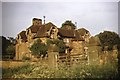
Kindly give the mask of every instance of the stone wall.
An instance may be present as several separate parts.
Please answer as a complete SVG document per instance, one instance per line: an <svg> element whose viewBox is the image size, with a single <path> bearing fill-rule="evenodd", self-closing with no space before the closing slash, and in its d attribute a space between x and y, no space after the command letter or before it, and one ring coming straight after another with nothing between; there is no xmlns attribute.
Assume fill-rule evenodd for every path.
<svg viewBox="0 0 120 80"><path fill-rule="evenodd" d="M58 38L57 34L58 36L58 31L57 27L52 27L52 29L50 31L50 38L53 39L57 39Z"/></svg>
<svg viewBox="0 0 120 80"><path fill-rule="evenodd" d="M47 41L47 38L38 38L44 43L48 42Z"/></svg>
<svg viewBox="0 0 120 80"><path fill-rule="evenodd" d="M72 48L73 48L71 52L69 53L74 54L83 54L84 52L84 44L83 46L84 42L82 41L73 41L72 44Z"/></svg>
<svg viewBox="0 0 120 80"><path fill-rule="evenodd" d="M28 52L29 54L29 50L28 45L30 45L26 43L22 43L20 44L16 44L16 60L22 60L23 56L25 56Z"/></svg>
<svg viewBox="0 0 120 80"><path fill-rule="evenodd" d="M99 59L101 61L103 62L101 63L100 61L100 64L112 63L118 63L118 50L112 50L110 51L102 51L102 54L100 54Z"/></svg>
<svg viewBox="0 0 120 80"><path fill-rule="evenodd" d="M98 64L99 62L99 54L103 53L101 51L101 46L88 46L88 60L89 64Z"/></svg>
<svg viewBox="0 0 120 80"><path fill-rule="evenodd" d="M28 42L33 42L35 40L33 38L36 33L31 33L31 32L30 28L28 32L30 33L27 34L27 38Z"/></svg>

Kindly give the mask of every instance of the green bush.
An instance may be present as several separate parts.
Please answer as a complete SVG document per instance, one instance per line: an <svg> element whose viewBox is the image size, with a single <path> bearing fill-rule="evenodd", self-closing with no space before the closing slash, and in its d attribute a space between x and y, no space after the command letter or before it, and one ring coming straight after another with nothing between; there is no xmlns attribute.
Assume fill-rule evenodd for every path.
<svg viewBox="0 0 120 80"><path fill-rule="evenodd" d="M52 40L48 39L47 42L47 46L49 46L51 44L56 44L56 45L59 49L60 54L61 53L64 53L66 48L65 44L62 40L56 39Z"/></svg>
<svg viewBox="0 0 120 80"><path fill-rule="evenodd" d="M3 59L13 59L15 56L15 47L12 43L11 45L9 45L6 49L7 54L5 54L3 55Z"/></svg>
<svg viewBox="0 0 120 80"><path fill-rule="evenodd" d="M32 52L34 55L46 55L47 53L47 49L48 49L47 45L41 42L41 40L36 40L38 41L35 41L33 45L29 48Z"/></svg>

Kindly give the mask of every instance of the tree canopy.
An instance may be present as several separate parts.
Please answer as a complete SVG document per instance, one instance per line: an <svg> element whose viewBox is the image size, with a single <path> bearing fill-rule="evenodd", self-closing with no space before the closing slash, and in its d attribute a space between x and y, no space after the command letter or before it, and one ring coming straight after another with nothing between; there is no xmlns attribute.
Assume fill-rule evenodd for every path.
<svg viewBox="0 0 120 80"><path fill-rule="evenodd" d="M15 46L13 45L9 45L6 50L8 54L12 54L15 53Z"/></svg>
<svg viewBox="0 0 120 80"><path fill-rule="evenodd" d="M6 48L7 55L5 56L9 56L9 59L13 59L15 56L15 46L12 44L10 45Z"/></svg>
<svg viewBox="0 0 120 80"><path fill-rule="evenodd" d="M71 22L73 21L68 20L63 23L61 28L64 29L76 29L76 27L74 23Z"/></svg>
<svg viewBox="0 0 120 80"><path fill-rule="evenodd" d="M38 40L34 42L34 44L29 48L32 52L32 54L37 55L45 55L47 52L47 45L43 43L42 43L40 39L38 39Z"/></svg>
<svg viewBox="0 0 120 80"><path fill-rule="evenodd" d="M105 31L102 33L98 34L98 36L100 39L102 46L108 46L108 49L111 50L113 46L113 45L117 45L119 50L120 48L119 44L120 46L120 38L118 34L114 32L109 31Z"/></svg>
<svg viewBox="0 0 120 80"><path fill-rule="evenodd" d="M9 45L11 45L10 40L6 39L6 37L2 36L0 36L0 39L2 39L2 52L3 56L5 54L7 54L6 50Z"/></svg>
<svg viewBox="0 0 120 80"><path fill-rule="evenodd" d="M61 40L56 39L52 40L48 39L47 42L48 47L50 44L56 44L56 45L59 49L60 54L61 53L64 53L66 48L65 43Z"/></svg>
<svg viewBox="0 0 120 80"><path fill-rule="evenodd" d="M1 40L2 44L1 42L2 46L2 59L9 59L7 58L11 59L9 58L13 59L15 56L15 39L13 37L9 37L7 38L3 36L0 36L0 38L2 41ZM14 40L14 44L13 42Z"/></svg>
<svg viewBox="0 0 120 80"><path fill-rule="evenodd" d="M60 50L57 50L61 53L64 53L66 47L64 42L61 40L56 39L52 40L48 39L47 42L47 44L43 43L42 42L39 38L38 41L37 39L29 49L31 50L32 54L40 56L40 55L44 55L44 57L47 53L48 49L50 45L51 44L55 44L58 48Z"/></svg>

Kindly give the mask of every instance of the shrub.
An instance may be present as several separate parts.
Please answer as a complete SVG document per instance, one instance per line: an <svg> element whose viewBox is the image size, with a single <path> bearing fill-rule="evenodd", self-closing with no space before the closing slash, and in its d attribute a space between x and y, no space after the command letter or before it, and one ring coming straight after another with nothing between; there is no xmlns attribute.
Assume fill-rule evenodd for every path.
<svg viewBox="0 0 120 80"><path fill-rule="evenodd" d="M49 46L51 44L56 44L58 46L59 50L60 53L64 53L66 48L65 43L61 40L56 39L52 40L48 39L47 42L47 46Z"/></svg>
<svg viewBox="0 0 120 80"><path fill-rule="evenodd" d="M8 54L7 55L9 56L9 60L11 57L13 59L15 55L15 46L13 45L9 45L6 49L6 50Z"/></svg>
<svg viewBox="0 0 120 80"><path fill-rule="evenodd" d="M41 42L41 40L36 40L38 41L34 42L34 44L29 48L32 52L34 55L43 55L47 54L47 45Z"/></svg>

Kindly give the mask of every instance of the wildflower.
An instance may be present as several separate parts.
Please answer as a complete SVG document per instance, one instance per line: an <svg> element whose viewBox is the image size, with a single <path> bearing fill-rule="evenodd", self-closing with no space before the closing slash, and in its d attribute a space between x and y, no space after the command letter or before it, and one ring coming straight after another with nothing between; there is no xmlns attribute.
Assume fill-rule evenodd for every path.
<svg viewBox="0 0 120 80"><path fill-rule="evenodd" d="M86 73L87 76L91 76L91 73Z"/></svg>

